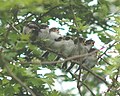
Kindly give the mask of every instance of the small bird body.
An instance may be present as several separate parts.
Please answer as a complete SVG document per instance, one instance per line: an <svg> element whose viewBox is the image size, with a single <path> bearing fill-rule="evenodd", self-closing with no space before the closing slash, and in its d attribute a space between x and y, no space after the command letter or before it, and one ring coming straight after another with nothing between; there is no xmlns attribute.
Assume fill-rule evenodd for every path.
<svg viewBox="0 0 120 96"><path fill-rule="evenodd" d="M86 56L82 63L82 66L78 66L80 67L75 71L75 73L79 70L80 70L81 67L84 66L90 69L94 67L97 63L97 52L98 50L94 48L91 48L88 53L89 54L92 52L94 52L90 55Z"/></svg>
<svg viewBox="0 0 120 96"><path fill-rule="evenodd" d="M89 52L89 53L93 52L92 55L87 56L85 62L82 64L88 68L90 68L90 69L94 67L97 63L97 52L98 50L94 48L91 48Z"/></svg>
<svg viewBox="0 0 120 96"><path fill-rule="evenodd" d="M74 52L72 54L73 57L74 55L83 55L83 54L86 54L88 52L84 44L85 39L81 37L77 38L74 40L75 47L74 47ZM79 39L79 42L78 42L78 39ZM79 44L78 44L79 43Z"/></svg>
<svg viewBox="0 0 120 96"><path fill-rule="evenodd" d="M62 54L64 52L62 52L64 49L64 44L65 46L64 41L65 40L60 40L62 41L56 41L54 42L52 47L54 47L52 49L56 51L57 51L57 52Z"/></svg>
<svg viewBox="0 0 120 96"><path fill-rule="evenodd" d="M80 43L78 45L78 38L77 38L73 41L72 39L72 42L67 46L65 51L69 57L70 56L80 55L85 52L82 50L84 50L84 46L83 45L84 39L80 37L79 39ZM73 67L75 64L71 62L71 65L65 70L68 71L72 68L73 68ZM62 68L66 68L67 67L67 63L69 62L64 62L62 66ZM79 62L82 62L82 58L80 58ZM67 50L68 49L70 50Z"/></svg>
<svg viewBox="0 0 120 96"><path fill-rule="evenodd" d="M61 52L63 53L65 57L69 57L71 54L75 46L75 45L72 39L68 39L70 40L64 40L64 50Z"/></svg>
<svg viewBox="0 0 120 96"><path fill-rule="evenodd" d="M85 39L84 38L81 38L81 37L79 38L79 44L78 44L78 38L77 38L74 40L74 43L75 43L75 48L74 48L74 51L72 52L72 56L75 56L75 55L84 55L84 54L88 54L89 53L94 45L94 41L90 39L90 40L88 40L85 42ZM77 60L79 62L79 68L76 71L78 71L83 64L84 61L86 61L88 64L90 60L89 59L93 59L93 57L88 58L88 56L83 57ZM75 65L73 63L71 63L71 66L69 68L68 67L66 71L69 71ZM90 64L92 66L92 64ZM84 42L85 42L85 43Z"/></svg>
<svg viewBox="0 0 120 96"><path fill-rule="evenodd" d="M58 41L59 38L63 38L62 37L59 33L59 29L55 27L54 27L50 29L49 32L49 42L50 48L55 49L57 50L59 46L60 47L61 47L63 42L62 43L62 39Z"/></svg>
<svg viewBox="0 0 120 96"><path fill-rule="evenodd" d="M46 46L47 44L46 43L49 39L50 35L49 37L49 26L46 24L41 24L40 26L40 30L38 35L38 39L40 39L42 43L43 42L44 42Z"/></svg>

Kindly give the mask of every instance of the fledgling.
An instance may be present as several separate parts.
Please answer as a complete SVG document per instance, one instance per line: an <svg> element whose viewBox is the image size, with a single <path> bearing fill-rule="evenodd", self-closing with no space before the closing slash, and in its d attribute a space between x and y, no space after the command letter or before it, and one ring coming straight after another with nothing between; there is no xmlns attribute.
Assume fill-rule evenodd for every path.
<svg viewBox="0 0 120 96"><path fill-rule="evenodd" d="M87 57L87 59L84 65L85 66L91 69L92 68L97 64L97 55L98 49L94 48L91 48L89 51L89 53L92 53L92 55Z"/></svg>
<svg viewBox="0 0 120 96"><path fill-rule="evenodd" d="M52 39L56 41L59 41L63 38L62 37L59 33L59 29L55 27L52 27L49 31L51 38ZM59 39L60 40L58 40L58 39Z"/></svg>
<svg viewBox="0 0 120 96"><path fill-rule="evenodd" d="M81 67L84 66L90 69L94 67L97 63L97 54L98 50L94 48L91 48L88 53L93 53L90 55L86 56L86 57L82 63L82 66ZM75 73L79 70L80 70L80 66L75 72Z"/></svg>
<svg viewBox="0 0 120 96"><path fill-rule="evenodd" d="M90 39L90 40L87 40L86 42L84 38L79 38L79 42L80 42L80 44L78 44L78 39L77 38L74 40L74 43L77 45L77 48L74 49L76 50L74 54L76 54L76 55L83 55L83 54L86 54L89 53L89 51L92 49L93 46L94 46L94 43L96 42ZM82 62L86 59L86 57L80 58L79 63L80 64L80 67L82 65ZM75 65L72 63L71 66L66 71L69 71ZM80 47L78 47L78 45L80 45ZM81 49L79 50L79 48ZM78 49L77 49L78 48ZM79 53L80 52L80 53Z"/></svg>
<svg viewBox="0 0 120 96"><path fill-rule="evenodd" d="M33 41L35 41L38 36L39 32L40 31L39 26L36 22L32 21L30 22L28 22L23 28L23 33L26 34L30 34L30 39Z"/></svg>
<svg viewBox="0 0 120 96"><path fill-rule="evenodd" d="M64 47L64 42L63 38L59 33L59 32L58 30L56 34L54 31L52 31L50 32L51 36L51 37L54 41L51 47L51 48L59 53L61 53ZM54 29L54 28L53 27L53 29Z"/></svg>
<svg viewBox="0 0 120 96"><path fill-rule="evenodd" d="M86 39L84 46L85 44L84 49L84 53L83 51L84 54L89 53L92 48L94 45L95 41L91 39L87 40ZM83 58L82 58L81 62L82 61L80 65L79 64L79 68L75 71L78 71L83 63L86 59L87 58L89 57L87 56Z"/></svg>
<svg viewBox="0 0 120 96"><path fill-rule="evenodd" d="M70 57L71 56L71 52L72 52L75 46L73 39L70 37L66 37L68 36L64 37L64 50L62 52L65 57Z"/></svg>
<svg viewBox="0 0 120 96"><path fill-rule="evenodd" d="M85 46L86 47L88 51L94 46L95 41L91 39L87 40L86 39Z"/></svg>
<svg viewBox="0 0 120 96"><path fill-rule="evenodd" d="M78 39L77 37L74 41L75 47L74 46L74 51L72 52L72 56L77 55L82 55L87 53L88 52L84 44L85 40L84 38L80 37ZM78 41L79 39L79 43Z"/></svg>
<svg viewBox="0 0 120 96"><path fill-rule="evenodd" d="M61 37L61 35L59 33L59 29L55 27L54 27L50 29L49 28L49 33L48 31L49 35L46 42L48 47L52 48L53 50L54 48L54 44L59 37ZM47 58L48 57L49 53L47 50L41 57ZM45 32L45 31L44 30L44 32Z"/></svg>
<svg viewBox="0 0 120 96"><path fill-rule="evenodd" d="M37 34L38 34L39 28L39 26L36 22L32 21L30 22L28 22L23 28L23 33L26 34L31 34L32 33L32 34L34 33L31 32L36 31L36 33L33 34Z"/></svg>
<svg viewBox="0 0 120 96"><path fill-rule="evenodd" d="M85 39L81 37L77 38L74 40L74 46L72 47L74 47L72 51L71 52L70 56L81 55L83 52L83 54L87 53L83 50L85 50L84 47L84 43ZM71 61L71 65L66 69L67 73L70 69L72 69L75 64L72 62ZM62 68L66 68L67 64L67 62L64 62ZM78 61L81 62L82 62L83 58L82 58ZM79 45L78 42L78 38L79 40ZM78 46L79 46L79 47L78 48Z"/></svg>
<svg viewBox="0 0 120 96"><path fill-rule="evenodd" d="M38 36L42 41L46 41L47 38L49 38L49 26L47 24L43 23L40 25L40 30Z"/></svg>

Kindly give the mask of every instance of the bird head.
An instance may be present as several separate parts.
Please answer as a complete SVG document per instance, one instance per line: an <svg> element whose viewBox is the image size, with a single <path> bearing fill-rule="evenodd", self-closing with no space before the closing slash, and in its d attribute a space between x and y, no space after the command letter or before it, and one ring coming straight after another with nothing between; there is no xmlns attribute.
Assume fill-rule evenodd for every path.
<svg viewBox="0 0 120 96"><path fill-rule="evenodd" d="M51 32L59 33L59 29L55 27L53 27L48 31Z"/></svg>
<svg viewBox="0 0 120 96"><path fill-rule="evenodd" d="M40 32L49 32L49 27L46 23L42 23L40 26Z"/></svg>
<svg viewBox="0 0 120 96"><path fill-rule="evenodd" d="M80 37L79 38L79 42L82 44L84 44L85 40L84 38ZM78 44L78 38L75 38L74 40L74 44Z"/></svg>
<svg viewBox="0 0 120 96"><path fill-rule="evenodd" d="M37 37L39 32L40 31L39 26L36 22L32 21L30 22L28 22L23 28L23 33L25 34L29 34L30 35L30 39L33 41L36 40Z"/></svg>
<svg viewBox="0 0 120 96"><path fill-rule="evenodd" d="M86 46L89 45L94 46L95 41L91 39L87 40L86 40L85 44Z"/></svg>
<svg viewBox="0 0 120 96"><path fill-rule="evenodd" d="M95 41L91 39L87 40L85 42L85 44L84 44L88 51L94 46Z"/></svg>
<svg viewBox="0 0 120 96"><path fill-rule="evenodd" d="M39 28L39 26L36 22L32 21L30 22L28 22L23 28L23 33L26 34L38 34Z"/></svg>

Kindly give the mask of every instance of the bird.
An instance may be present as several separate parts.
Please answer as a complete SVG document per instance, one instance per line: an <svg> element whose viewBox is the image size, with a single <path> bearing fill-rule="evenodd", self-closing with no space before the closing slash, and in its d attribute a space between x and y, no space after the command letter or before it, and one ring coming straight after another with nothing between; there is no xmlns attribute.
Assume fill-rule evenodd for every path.
<svg viewBox="0 0 120 96"><path fill-rule="evenodd" d="M23 28L23 33L26 34L31 34L33 32L31 31L36 31L36 34L39 30L39 26L36 22L32 21L28 22Z"/></svg>
<svg viewBox="0 0 120 96"><path fill-rule="evenodd" d="M81 55L89 53L89 52L94 45L95 41L91 39L90 40L86 40L86 42L84 38L80 37L79 40L80 44L79 44L78 44L78 40L77 37L74 41L74 43L78 46L76 47L75 50L74 54L79 55ZM80 68L83 62L86 58L87 57L82 57L84 58L80 58L79 63ZM71 66L70 64L69 68L66 69L67 73L70 69L72 69L75 64L72 62L71 61ZM78 45L81 46L79 48Z"/></svg>
<svg viewBox="0 0 120 96"><path fill-rule="evenodd" d="M88 56L87 57L86 61L84 65L85 66L91 69L92 68L97 64L97 59L98 61L97 57L97 53L99 50L95 48L91 48L88 53L92 53L92 55Z"/></svg>
<svg viewBox="0 0 120 96"><path fill-rule="evenodd" d="M83 47L85 39L81 37L78 38L76 38L74 39L73 44L72 43L70 47L70 44L66 49L67 51L67 48L72 50L68 51L68 53L70 53L69 56L72 56L79 55L83 52L81 52L83 49ZM66 68L68 69L66 69L67 73L70 69L72 69L75 64L76 63L71 62L71 65L67 68L67 62L68 63L67 61L63 63L62 68ZM80 42L78 45L78 40L79 38L79 43ZM79 50L80 48L80 52L79 54ZM79 45L79 47L77 46Z"/></svg>
<svg viewBox="0 0 120 96"><path fill-rule="evenodd" d="M88 51L94 46L95 41L91 39L87 40L85 42L85 47L86 47Z"/></svg>
<svg viewBox="0 0 120 96"><path fill-rule="evenodd" d="M55 39L53 40L57 41L57 39L61 38L62 40L62 37L59 33L59 29L55 27L52 27L49 31L50 34L52 39Z"/></svg>
<svg viewBox="0 0 120 96"><path fill-rule="evenodd" d="M35 22L33 21L31 21L27 23L23 28L23 33L27 35L29 34L30 35L30 39L31 41L35 41L39 33L40 29L39 30L39 25Z"/></svg>
<svg viewBox="0 0 120 96"><path fill-rule="evenodd" d="M58 41L57 39L59 39L61 37L62 38L60 34L59 33L59 29L55 27L51 27L53 28L50 28L48 34L49 32L48 36L49 35L46 42L45 42L47 46L48 47L54 49L56 49L54 47L54 43ZM44 54L43 53L41 57L47 58L49 54L49 52L47 50ZM44 32L45 32L45 31L44 30Z"/></svg>
<svg viewBox="0 0 120 96"><path fill-rule="evenodd" d="M90 54L91 53L93 54L86 56L86 57L82 62L82 66L79 66L79 67L75 72L75 73L79 70L82 68L80 67L84 66L90 69L94 67L97 63L97 59L98 61L97 56L98 49L94 48L91 48L88 53Z"/></svg>
<svg viewBox="0 0 120 96"><path fill-rule="evenodd" d="M59 29L55 27L52 27L49 31L50 36L50 40L53 40L54 42L57 41L61 41L63 39L61 35L60 33L59 35Z"/></svg>
<svg viewBox="0 0 120 96"><path fill-rule="evenodd" d="M46 23L42 23L38 26L41 26L39 28L40 30L38 36L38 38L42 41L46 41L47 38L49 38L49 27Z"/></svg>
<svg viewBox="0 0 120 96"><path fill-rule="evenodd" d="M64 40L63 38L64 42L64 50L62 50L63 55L66 57L70 57L71 53L73 50L75 45L73 40L72 37L64 36Z"/></svg>

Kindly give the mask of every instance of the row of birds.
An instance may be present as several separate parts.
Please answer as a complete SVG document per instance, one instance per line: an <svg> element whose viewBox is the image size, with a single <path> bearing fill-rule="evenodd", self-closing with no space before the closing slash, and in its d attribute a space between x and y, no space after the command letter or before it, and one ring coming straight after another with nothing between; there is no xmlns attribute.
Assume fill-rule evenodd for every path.
<svg viewBox="0 0 120 96"><path fill-rule="evenodd" d="M67 58L67 57L71 57L71 56L87 54L91 52L96 51L96 52L89 56L90 55L80 58L79 61L79 65L83 65L88 67L89 68L95 67L94 66L97 62L97 55L96 50L98 49L93 48L94 46L95 41L91 40L93 39L85 40L85 39L81 37L77 38L79 37L73 39L73 38L65 36L61 36L59 33L59 29L54 27L49 29L49 26L46 24L42 24L40 25L34 22L29 22L25 27L24 25L23 32L23 33L27 34L31 34L31 38L34 40L36 40L36 37L38 41L48 48L52 49L52 50L57 52L58 53L62 54L63 56ZM49 53L47 50L43 55L42 53L42 57L47 57ZM76 64L71 64L67 70L69 69L69 70ZM67 64L67 62L64 62L62 68L64 68ZM60 59L59 55L55 60L59 60Z"/></svg>

